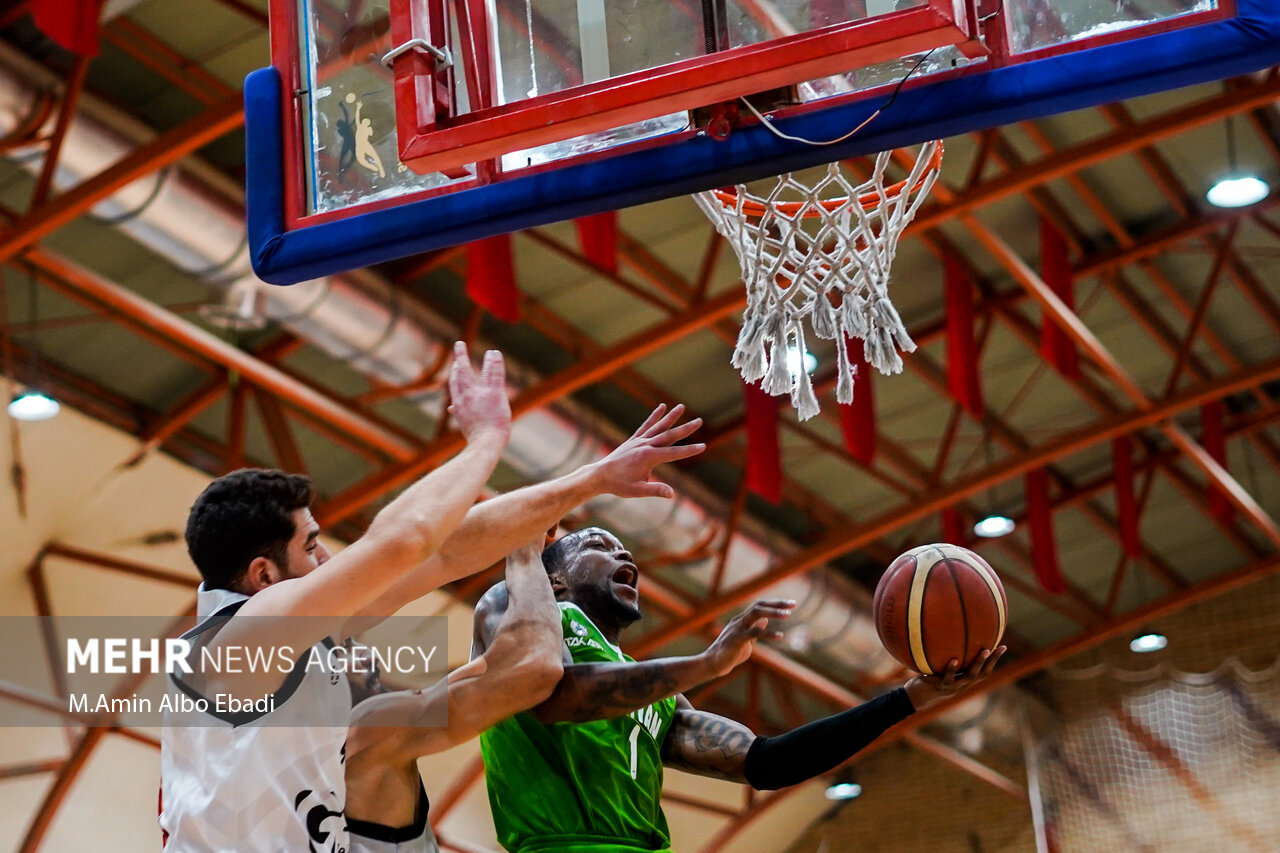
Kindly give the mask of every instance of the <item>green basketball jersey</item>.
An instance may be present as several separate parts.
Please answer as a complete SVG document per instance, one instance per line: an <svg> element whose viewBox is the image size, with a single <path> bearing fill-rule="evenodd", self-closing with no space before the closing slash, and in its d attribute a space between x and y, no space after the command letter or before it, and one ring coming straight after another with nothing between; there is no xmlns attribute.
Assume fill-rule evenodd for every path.
<svg viewBox="0 0 1280 853"><path fill-rule="evenodd" d="M537 853L541 851L577 851L597 853L627 853L668 850L671 838L660 804L663 776L660 749L674 716L676 701L673 696L624 717L583 723L540 724L528 711L511 717L481 734L481 749L492 812L500 843L511 853ZM560 605L565 643L576 663L632 661L610 642L576 605L563 601Z"/></svg>

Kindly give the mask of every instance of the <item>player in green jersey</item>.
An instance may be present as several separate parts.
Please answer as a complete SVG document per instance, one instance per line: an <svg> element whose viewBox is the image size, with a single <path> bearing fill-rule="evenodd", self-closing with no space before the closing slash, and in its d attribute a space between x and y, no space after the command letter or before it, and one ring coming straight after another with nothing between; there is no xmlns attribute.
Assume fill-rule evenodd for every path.
<svg viewBox="0 0 1280 853"><path fill-rule="evenodd" d="M626 497L675 497L671 487L652 478L655 466L697 455L705 448L701 443L680 444L700 426L698 418L682 423L684 406L658 406L630 438L604 458L561 477L487 500L473 507L455 535L444 543L434 560L444 563L458 577L507 557L506 574L512 600L504 618L494 621L494 639L481 655L449 675L446 682L424 691L396 691L366 698L354 709L346 747L346 816L351 829L352 853L372 851L432 851L436 848L426 821L426 799L416 760L470 739L497 721L544 700L561 677L561 624L539 556L546 530L577 506L600 493ZM447 707L447 725L423 725L422 720L436 720ZM536 543L526 548L517 547L536 537ZM417 597L405 591L401 600Z"/></svg>
<svg viewBox="0 0 1280 853"><path fill-rule="evenodd" d="M859 706L773 738L760 737L736 721L694 709L680 692L730 671L750 655L752 640L777 637L767 620L787 617L795 602L761 601L733 620L704 654L636 663L617 648L622 631L640 618L637 566L623 544L606 530L591 528L563 537L543 551L542 560L560 608L565 654L562 678L548 700L493 727L480 736L491 806L500 843L512 853L645 853L669 850L670 838L660 804L663 766L768 789L794 785L832 769L911 713L986 678L1005 649L985 651L971 672L959 675L954 660L943 675L912 678L902 687ZM474 648L482 652L494 637L507 603L501 584L488 592L476 610Z"/></svg>

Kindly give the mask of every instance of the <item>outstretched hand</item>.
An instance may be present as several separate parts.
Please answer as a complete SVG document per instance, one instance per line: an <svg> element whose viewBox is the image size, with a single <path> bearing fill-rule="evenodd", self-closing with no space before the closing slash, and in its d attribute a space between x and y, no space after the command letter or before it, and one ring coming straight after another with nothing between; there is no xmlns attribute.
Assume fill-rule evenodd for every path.
<svg viewBox="0 0 1280 853"><path fill-rule="evenodd" d="M466 344L460 341L454 344L454 357L449 378L450 400L449 410L458 428L470 443L483 435L492 435L505 443L510 433L511 413L505 382L505 367L502 354L495 350L486 351L481 371L478 375L473 370Z"/></svg>
<svg viewBox="0 0 1280 853"><path fill-rule="evenodd" d="M1002 645L993 650L984 650L966 673L958 673L958 660L951 660L943 673L930 676L919 675L908 680L904 686L914 708L918 711L928 706L965 690L990 676L999 660L1007 648Z"/></svg>
<svg viewBox="0 0 1280 853"><path fill-rule="evenodd" d="M653 469L661 464L691 457L705 451L706 444L676 445L702 426L701 418L696 418L682 424L678 423L685 410L681 403L668 411L665 404L659 404L633 435L602 460L592 464L592 475L600 493L614 494L620 497L656 497L673 498L676 492L667 484L653 479Z"/></svg>
<svg viewBox="0 0 1280 853"><path fill-rule="evenodd" d="M756 639L776 640L782 638L782 632L770 626L770 619L789 619L796 604L793 600L758 600L753 605L731 620L703 654L718 676L723 676L747 660L751 655Z"/></svg>

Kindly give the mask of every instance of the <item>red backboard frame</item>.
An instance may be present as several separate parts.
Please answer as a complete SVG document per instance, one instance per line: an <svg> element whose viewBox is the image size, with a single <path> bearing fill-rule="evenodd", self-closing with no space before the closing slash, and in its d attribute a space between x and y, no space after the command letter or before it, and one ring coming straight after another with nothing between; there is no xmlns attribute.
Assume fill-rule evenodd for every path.
<svg viewBox="0 0 1280 853"><path fill-rule="evenodd" d="M454 69L441 67L425 50L410 50L393 60L400 160L416 172L450 172L509 153L790 85L953 44L969 56L987 55L978 39L975 0L928 0L926 5L863 20L848 22L585 84L504 105L492 105L492 72L483 36L490 29L484 4L475 0L455 0L460 32L471 53L467 67L469 91L477 93L475 109L458 115L445 79ZM447 25L446 0L391 0L392 40L398 46L420 39L427 44L443 45Z"/></svg>

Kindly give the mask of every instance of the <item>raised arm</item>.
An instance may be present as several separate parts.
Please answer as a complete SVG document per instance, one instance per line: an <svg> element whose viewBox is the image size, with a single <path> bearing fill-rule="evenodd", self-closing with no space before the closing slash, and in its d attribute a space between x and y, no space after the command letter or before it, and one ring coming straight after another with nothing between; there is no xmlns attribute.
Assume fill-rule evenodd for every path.
<svg viewBox="0 0 1280 853"><path fill-rule="evenodd" d="M985 651L970 674L959 675L954 660L942 676L917 676L895 690L846 711L807 724L777 737L756 736L749 728L733 720L695 709L683 696L678 698L677 712L662 747L663 765L692 773L751 785L756 790L771 790L798 784L835 768L912 713L978 683L990 675L1004 650L1003 645L994 652Z"/></svg>
<svg viewBox="0 0 1280 853"><path fill-rule="evenodd" d="M454 418L467 440L467 447L451 460L412 485L379 512L362 538L306 575L273 583L252 596L219 634L218 642L252 647L270 645L304 649L328 635L346 636L349 619L431 555L457 526L497 464L510 432L510 410L506 395L503 359L497 351L487 352L480 375L473 373L465 346L459 342L450 378Z"/></svg>
<svg viewBox="0 0 1280 853"><path fill-rule="evenodd" d="M705 444L678 445L701 425L700 419L679 423L685 408L680 404L669 410L660 404L630 438L603 459L587 464L564 476L504 494L475 505L434 555L368 606L356 621L357 630L372 626L403 606L444 584L489 567L516 548L556 525L566 514L588 500L604 493L625 497L675 497L670 485L653 479L653 470L659 465L693 456L705 450Z"/></svg>
<svg viewBox="0 0 1280 853"><path fill-rule="evenodd" d="M758 601L728 623L716 640L701 654L684 657L673 657L641 662L600 663L574 663L566 650L563 674L550 697L532 708L533 715L543 723L580 722L621 716L729 673L748 658L757 639L776 639L782 634L769 626L769 620L788 618L795 605L794 601ZM473 656L487 649L502 613L503 591L498 586L487 594L476 611Z"/></svg>

